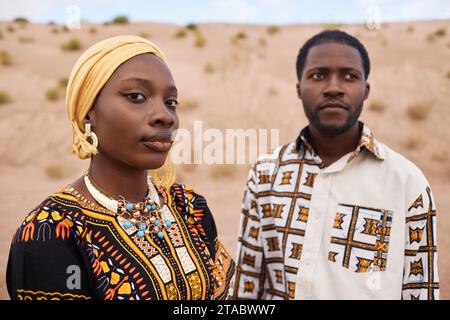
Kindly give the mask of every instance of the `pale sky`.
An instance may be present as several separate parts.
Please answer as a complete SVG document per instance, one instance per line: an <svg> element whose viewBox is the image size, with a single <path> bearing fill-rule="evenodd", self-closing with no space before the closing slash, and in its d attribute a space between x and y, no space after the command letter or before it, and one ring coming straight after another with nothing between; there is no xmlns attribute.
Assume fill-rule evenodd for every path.
<svg viewBox="0 0 450 320"><path fill-rule="evenodd" d="M362 23L373 17L379 18L381 22L444 19L450 19L450 0L193 0L189 1L183 0L130 0L126 1L120 0L0 0L0 20L11 20L17 17L25 17L34 22L46 23L50 21L64 23L73 10L73 6L79 11L82 20L90 22L106 22L118 15L125 15L132 21L142 21L165 22L180 24L185 24L189 22L220 22L243 23L282 24L320 23L326 22L345 23Z"/></svg>

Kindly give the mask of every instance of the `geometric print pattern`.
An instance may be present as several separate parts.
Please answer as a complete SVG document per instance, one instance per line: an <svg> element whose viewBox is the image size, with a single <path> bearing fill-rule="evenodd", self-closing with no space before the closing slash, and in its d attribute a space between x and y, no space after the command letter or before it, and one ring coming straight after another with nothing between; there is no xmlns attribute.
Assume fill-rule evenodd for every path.
<svg viewBox="0 0 450 320"><path fill-rule="evenodd" d="M389 238L393 212L388 210L377 209L350 205L340 204L334 220L328 260L339 264L353 271L358 272L384 271L386 268L387 254L389 243Z"/></svg>
<svg viewBox="0 0 450 320"><path fill-rule="evenodd" d="M430 300L439 298L439 281L437 269L436 230L436 209L431 190L428 186L425 191L416 198L409 208L406 220L406 224L405 261L404 279L402 290L402 298L409 300Z"/></svg>

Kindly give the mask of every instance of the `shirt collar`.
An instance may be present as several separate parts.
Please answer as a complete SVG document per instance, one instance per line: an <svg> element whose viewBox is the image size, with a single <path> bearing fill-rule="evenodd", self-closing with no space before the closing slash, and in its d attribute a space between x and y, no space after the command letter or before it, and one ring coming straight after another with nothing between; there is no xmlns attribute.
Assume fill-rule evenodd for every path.
<svg viewBox="0 0 450 320"><path fill-rule="evenodd" d="M384 160L384 156L382 154L380 150L379 142L376 140L374 135L368 126L366 126L363 122L359 122L359 125L361 134L359 142L357 147L353 153L352 153L347 162L349 162L360 154L361 150L367 150L379 160ZM303 128L300 133L296 140L296 151L299 152L305 147L315 158L317 155L310 143L309 126L308 127Z"/></svg>

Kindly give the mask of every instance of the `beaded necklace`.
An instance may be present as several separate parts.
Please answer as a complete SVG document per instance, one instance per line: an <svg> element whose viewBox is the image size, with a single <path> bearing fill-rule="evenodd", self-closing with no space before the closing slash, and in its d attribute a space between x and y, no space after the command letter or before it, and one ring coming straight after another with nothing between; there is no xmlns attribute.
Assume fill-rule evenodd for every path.
<svg viewBox="0 0 450 320"><path fill-rule="evenodd" d="M84 177L84 181L88 190L92 196L99 204L113 212L123 219L124 219L122 226L125 230L130 230L133 226L138 230L136 234L141 238L148 234L155 235L161 239L164 237L163 229L170 227L172 222L169 219L164 221L161 217L162 209L160 202L159 195L149 177L147 181L148 189L148 193L145 199L141 202L135 203L125 200L124 196L115 197L107 195L99 189L87 173ZM164 198L165 200L165 194L160 192Z"/></svg>

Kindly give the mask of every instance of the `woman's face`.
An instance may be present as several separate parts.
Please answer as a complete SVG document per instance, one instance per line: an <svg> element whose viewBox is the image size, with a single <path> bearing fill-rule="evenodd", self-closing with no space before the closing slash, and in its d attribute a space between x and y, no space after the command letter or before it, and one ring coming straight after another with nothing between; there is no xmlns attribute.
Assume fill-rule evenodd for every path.
<svg viewBox="0 0 450 320"><path fill-rule="evenodd" d="M164 163L172 144L171 139L172 132L179 128L179 122L176 112L177 102L177 90L169 68L162 60L150 53L146 53L131 58L118 67L100 92L92 109L88 114L87 121L91 122L92 129L98 137L99 142L98 146L99 154L95 156L107 157L136 169L155 169L161 167Z"/></svg>

